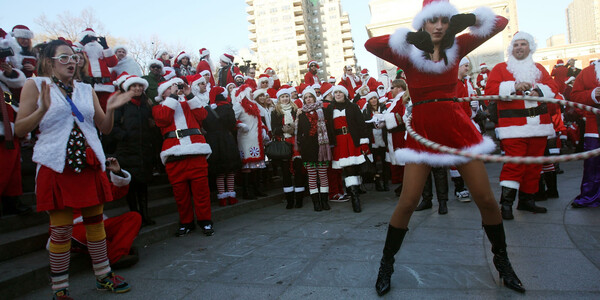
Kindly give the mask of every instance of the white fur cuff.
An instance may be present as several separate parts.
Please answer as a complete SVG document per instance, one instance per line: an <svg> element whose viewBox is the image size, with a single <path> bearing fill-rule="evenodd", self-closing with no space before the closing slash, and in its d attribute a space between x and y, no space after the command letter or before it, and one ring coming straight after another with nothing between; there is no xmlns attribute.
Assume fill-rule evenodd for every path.
<svg viewBox="0 0 600 300"><path fill-rule="evenodd" d="M4 72L0 72L0 81L1 81L6 84L9 88L22 88L26 80L26 77L23 72L18 69L14 68L13 69L16 73L17 71L18 77L14 78L5 77Z"/></svg>
<svg viewBox="0 0 600 300"><path fill-rule="evenodd" d="M122 168L122 172L125 176L126 177L122 177L115 174L111 171L110 173L110 177L111 183L117 187L121 187L126 186L130 183L131 179L131 177L130 173L123 169Z"/></svg>
<svg viewBox="0 0 600 300"><path fill-rule="evenodd" d="M490 8L486 7L478 7L473 13L476 17L476 25L469 27L471 34L477 37L486 37L490 35L493 31L496 21L496 15Z"/></svg>
<svg viewBox="0 0 600 300"><path fill-rule="evenodd" d="M512 94L516 93L515 86L515 81L504 81L500 83L499 88L499 95L502 96L509 96Z"/></svg>
<svg viewBox="0 0 600 300"><path fill-rule="evenodd" d="M404 56L408 56L408 52L410 48L410 44L408 44L406 40L406 35L411 31L407 28L398 28L389 38L388 44L394 53L398 55Z"/></svg>
<svg viewBox="0 0 600 300"><path fill-rule="evenodd" d="M360 141L361 146L363 144L369 144L369 139L367 138L361 138Z"/></svg>
<svg viewBox="0 0 600 300"><path fill-rule="evenodd" d="M107 58L115 55L115 53L113 49L111 48L107 48L109 49L105 49L102 51L105 58Z"/></svg>
<svg viewBox="0 0 600 300"><path fill-rule="evenodd" d="M198 97L197 96L192 99L187 101L189 106L191 110L203 107Z"/></svg>
<svg viewBox="0 0 600 300"><path fill-rule="evenodd" d="M385 123L387 129L391 129L395 128L399 125L395 113L386 113L383 115Z"/></svg>

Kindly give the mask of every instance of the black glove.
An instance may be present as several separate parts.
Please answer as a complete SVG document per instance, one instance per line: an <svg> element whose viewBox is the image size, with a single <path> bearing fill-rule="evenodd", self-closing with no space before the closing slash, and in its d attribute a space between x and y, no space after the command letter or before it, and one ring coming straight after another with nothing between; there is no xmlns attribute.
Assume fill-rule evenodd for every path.
<svg viewBox="0 0 600 300"><path fill-rule="evenodd" d="M460 33L470 26L475 25L476 21L476 16L470 12L466 14L457 14L451 17L450 21L449 26L441 42L441 49L447 49L453 46L456 34Z"/></svg>
<svg viewBox="0 0 600 300"><path fill-rule="evenodd" d="M105 37L99 37L98 40L99 43L105 50L109 48Z"/></svg>
<svg viewBox="0 0 600 300"><path fill-rule="evenodd" d="M411 32L407 33L406 40L408 43L413 45L419 49L428 53L433 53L434 51L434 46L430 36L428 32L424 31L420 31L416 32Z"/></svg>
<svg viewBox="0 0 600 300"><path fill-rule="evenodd" d="M80 43L84 46L88 43L92 41L93 39L93 37L89 35L86 35L81 41Z"/></svg>

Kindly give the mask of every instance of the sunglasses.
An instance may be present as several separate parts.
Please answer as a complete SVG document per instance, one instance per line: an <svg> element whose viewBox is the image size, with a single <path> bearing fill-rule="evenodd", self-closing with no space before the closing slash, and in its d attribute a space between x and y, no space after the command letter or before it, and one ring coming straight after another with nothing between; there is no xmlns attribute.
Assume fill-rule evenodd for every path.
<svg viewBox="0 0 600 300"><path fill-rule="evenodd" d="M67 55L65 54L57 57L52 57L52 59L54 59L58 61L59 63L63 64L67 64L71 62L74 62L75 64L79 63L80 60L80 56L76 54L71 55Z"/></svg>
<svg viewBox="0 0 600 300"><path fill-rule="evenodd" d="M156 69L156 68L159 69L162 67L158 65L153 65L149 68Z"/></svg>

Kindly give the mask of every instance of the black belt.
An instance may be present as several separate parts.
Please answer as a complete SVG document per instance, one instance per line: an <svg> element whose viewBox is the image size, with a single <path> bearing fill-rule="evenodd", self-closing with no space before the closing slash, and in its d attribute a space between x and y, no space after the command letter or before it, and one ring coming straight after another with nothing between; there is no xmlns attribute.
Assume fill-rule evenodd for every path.
<svg viewBox="0 0 600 300"><path fill-rule="evenodd" d="M174 131L167 132L163 137L164 139L173 138L181 139L181 138L193 135L202 135L201 131L197 128L192 128L190 129L178 129Z"/></svg>
<svg viewBox="0 0 600 300"><path fill-rule="evenodd" d="M200 156L195 154L194 154L192 155L182 155L174 156L176 155L171 155L166 158L165 163L173 162L178 161L180 161L191 157Z"/></svg>
<svg viewBox="0 0 600 300"><path fill-rule="evenodd" d="M343 126L343 127L339 129L335 129L335 134L338 135L345 135L349 133L348 128L345 126Z"/></svg>
<svg viewBox="0 0 600 300"><path fill-rule="evenodd" d="M544 114L548 112L547 105L544 103L540 105L535 107L524 109L499 110L498 115L499 118L512 118L529 117L533 117Z"/></svg>
<svg viewBox="0 0 600 300"><path fill-rule="evenodd" d="M99 84L103 84L108 83L113 81L109 78L111 77L93 77L92 79L94 83Z"/></svg>
<svg viewBox="0 0 600 300"><path fill-rule="evenodd" d="M447 101L456 101L456 98L441 98L437 99L433 99L416 102L415 103L414 101L412 106L415 106L428 103L440 102Z"/></svg>

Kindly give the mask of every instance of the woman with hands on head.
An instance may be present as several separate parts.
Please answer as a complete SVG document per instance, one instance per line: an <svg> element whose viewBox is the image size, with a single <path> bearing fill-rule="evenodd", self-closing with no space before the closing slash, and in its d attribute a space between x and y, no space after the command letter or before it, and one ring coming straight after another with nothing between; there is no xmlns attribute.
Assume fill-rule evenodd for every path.
<svg viewBox="0 0 600 300"><path fill-rule="evenodd" d="M90 85L73 80L79 58L65 41L55 40L48 43L41 54L38 69L39 77L29 79L22 90L21 103L15 124L15 133L22 137L39 127L39 132L32 159L40 166L36 179L37 211L49 211L51 232L49 248L52 287L55 299L68 299L68 276L73 218L73 208L80 208L86 229L97 289L121 293L129 291L130 287L120 276L116 276L111 270L107 256L105 232L102 217L104 203L113 200L110 185L105 174L105 156L96 129L105 135L112 131L114 111L132 98L133 91L123 93L117 92L108 99L106 113L101 109L97 96Z"/></svg>

